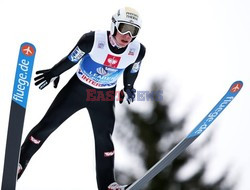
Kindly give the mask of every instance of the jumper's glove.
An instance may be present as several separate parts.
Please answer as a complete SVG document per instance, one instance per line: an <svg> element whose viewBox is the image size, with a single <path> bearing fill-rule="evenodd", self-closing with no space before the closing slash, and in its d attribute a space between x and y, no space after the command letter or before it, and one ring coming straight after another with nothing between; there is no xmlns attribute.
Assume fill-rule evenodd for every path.
<svg viewBox="0 0 250 190"><path fill-rule="evenodd" d="M55 83L53 84L54 88L57 88L60 78L60 76L53 76L52 72L51 74L51 69L46 69L48 70L41 70L36 72L36 73L38 76L33 79L36 81L35 84L37 87L39 84L39 89L41 89L41 90L45 87L51 82Z"/></svg>
<svg viewBox="0 0 250 190"><path fill-rule="evenodd" d="M127 96L127 100L128 104L132 103L134 101L135 97L136 90L133 88L131 88L127 89L129 88L124 88L124 89L120 91L120 95L119 100L120 104L123 103L124 97L125 99L125 93Z"/></svg>

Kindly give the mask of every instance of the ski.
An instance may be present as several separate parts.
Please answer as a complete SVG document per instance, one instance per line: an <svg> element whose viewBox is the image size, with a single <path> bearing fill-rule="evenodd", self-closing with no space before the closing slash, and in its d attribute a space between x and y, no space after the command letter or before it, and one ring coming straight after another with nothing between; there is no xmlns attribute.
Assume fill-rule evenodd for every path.
<svg viewBox="0 0 250 190"><path fill-rule="evenodd" d="M17 65L13 90L11 105L10 112L8 129L6 145L4 165L2 180L2 186L1 190L15 190L16 186L17 174L17 170L19 159L19 155L22 135L23 127L25 116L27 102L29 91L30 83L33 67L36 50L34 45L30 43L24 42L20 47Z"/></svg>
<svg viewBox="0 0 250 190"><path fill-rule="evenodd" d="M145 175L136 181L126 188L126 190L139 190L144 187L158 174L165 168L178 156L196 139L205 131L208 127L221 113L229 104L236 96L241 89L243 85L244 84L240 81L235 81L231 86L227 92L222 98L215 106L193 130L180 142L159 161L147 171Z"/></svg>

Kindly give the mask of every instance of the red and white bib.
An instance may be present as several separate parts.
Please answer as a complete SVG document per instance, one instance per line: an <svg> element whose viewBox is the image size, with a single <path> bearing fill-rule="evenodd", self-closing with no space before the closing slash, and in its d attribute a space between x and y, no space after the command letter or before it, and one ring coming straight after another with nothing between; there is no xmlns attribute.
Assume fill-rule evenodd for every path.
<svg viewBox="0 0 250 190"><path fill-rule="evenodd" d="M95 34L94 44L90 53L84 55L80 63L77 73L78 78L83 82L95 88L111 88L115 86L120 75L122 74L126 67L135 62L138 56L140 49L140 43L135 40L128 45L125 51L121 54L115 54L109 49L107 31L96 31ZM78 50L74 50L77 52L81 51L77 46Z"/></svg>

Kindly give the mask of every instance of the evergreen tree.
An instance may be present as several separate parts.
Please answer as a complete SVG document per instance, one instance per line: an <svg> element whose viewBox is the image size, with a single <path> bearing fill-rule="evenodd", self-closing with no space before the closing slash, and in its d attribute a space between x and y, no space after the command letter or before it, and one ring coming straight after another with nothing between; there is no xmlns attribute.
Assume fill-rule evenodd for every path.
<svg viewBox="0 0 250 190"><path fill-rule="evenodd" d="M186 135L183 130L185 122L185 117L174 123L169 116L170 104L165 100L163 101L152 101L152 110L148 113L144 114L138 111L133 110L126 106L125 116L123 116L122 127L118 127L118 134L120 139L123 138L123 140L130 150L140 156L143 162L144 167L148 169L154 165L158 161L182 139ZM225 186L225 181L228 173L226 172L218 179L212 183L209 184L205 182L204 176L206 169L206 165L205 160L199 170L188 178L184 180L177 176L179 172L199 151L199 147L198 150L192 150L185 151L173 161L174 162L152 180L145 190L232 190L234 185L229 185ZM132 183L135 179L134 174L128 175L120 171L117 171L117 179L123 183ZM152 86L152 93L160 90L161 86L155 82ZM127 121L123 120L127 117ZM129 130L132 133L128 133ZM208 140L205 144L209 142Z"/></svg>

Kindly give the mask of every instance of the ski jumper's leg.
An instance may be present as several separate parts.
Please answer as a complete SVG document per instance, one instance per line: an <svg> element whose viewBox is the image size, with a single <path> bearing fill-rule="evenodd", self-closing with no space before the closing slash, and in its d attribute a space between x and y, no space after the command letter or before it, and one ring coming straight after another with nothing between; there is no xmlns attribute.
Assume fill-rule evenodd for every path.
<svg viewBox="0 0 250 190"><path fill-rule="evenodd" d="M99 190L107 190L108 185L115 181L114 176L114 148L111 136L113 132L115 120L114 109L114 97L113 95L113 100L108 99L106 95L112 91L114 95L115 90L114 88L110 90L97 90L97 98L96 101L91 102L87 107L90 115L93 127L95 143L96 165L97 184ZM104 96L98 96L103 93L105 98L99 98Z"/></svg>
<svg viewBox="0 0 250 190"><path fill-rule="evenodd" d="M86 96L86 92L83 91L84 87L77 77L74 75L71 79L59 93L56 97L45 115L39 123L30 131L25 140L21 148L20 161L18 162L22 165L22 170L17 177L19 178L24 170L28 163L31 158L42 145L52 132L56 130L64 121L77 111L86 106Z"/></svg>

